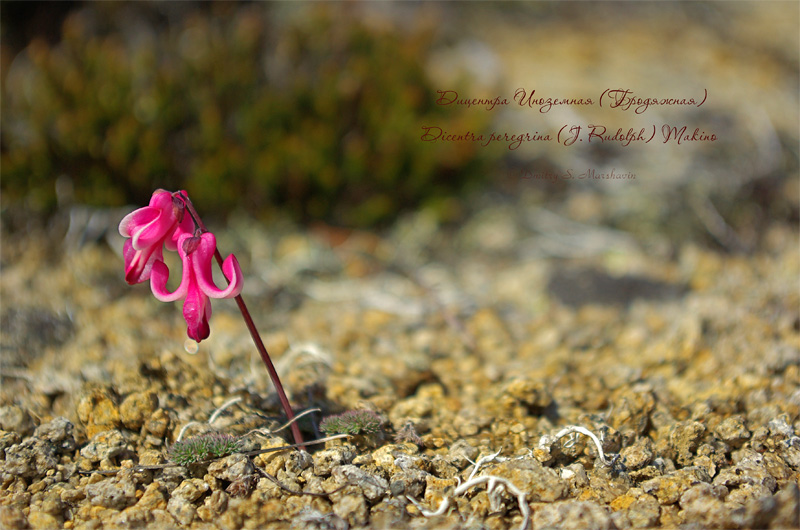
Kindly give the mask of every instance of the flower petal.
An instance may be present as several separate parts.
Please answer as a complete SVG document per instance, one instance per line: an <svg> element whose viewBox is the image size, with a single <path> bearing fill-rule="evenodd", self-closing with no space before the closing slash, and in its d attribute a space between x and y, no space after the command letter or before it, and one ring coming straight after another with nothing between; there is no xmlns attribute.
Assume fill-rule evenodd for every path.
<svg viewBox="0 0 800 530"><path fill-rule="evenodd" d="M183 308L183 314L187 324L187 332L188 336L198 342L207 338L210 334L210 328L208 322L212 312L210 300L197 286L193 281L192 284L188 290Z"/></svg>
<svg viewBox="0 0 800 530"><path fill-rule="evenodd" d="M126 240L123 247L123 253L125 264L125 281L131 285L146 281L150 278L152 266L155 262L163 259L161 246L151 246L141 250L136 250L133 246L131 240Z"/></svg>
<svg viewBox="0 0 800 530"><path fill-rule="evenodd" d="M237 259L233 254L224 260L222 270L229 283L225 289L219 289L213 281L211 260L216 248L216 241L213 234L207 232L201 235L201 242L193 254L193 260L196 280L200 289L208 296L214 298L231 298L239 295L243 287L243 275Z"/></svg>
<svg viewBox="0 0 800 530"><path fill-rule="evenodd" d="M167 192L153 193L149 206L137 210L125 216L121 221L119 227L120 234L126 237L131 237L133 246L137 250L141 250L149 246L157 244L161 245L167 238L172 236L178 223L178 212L173 203L172 193Z"/></svg>
<svg viewBox="0 0 800 530"><path fill-rule="evenodd" d="M166 286L169 276L169 270L163 260L158 260L153 263L150 279L151 290L157 299L164 302L171 302L182 298L186 296L192 282L191 277L193 270L190 258L181 252L182 264L182 275L181 282L177 289L171 293L167 290ZM191 237L188 233L181 237Z"/></svg>
<svg viewBox="0 0 800 530"><path fill-rule="evenodd" d="M194 231L194 223L190 215L185 215L183 220L177 226L172 234L163 241L167 250L173 251L177 250L177 242L181 235L185 233L192 235Z"/></svg>
<svg viewBox="0 0 800 530"><path fill-rule="evenodd" d="M140 229L142 225L146 224L157 218L158 212L154 209L148 206L148 207L139 208L128 214L121 220L118 229L121 236L126 237L132 237L132 233Z"/></svg>

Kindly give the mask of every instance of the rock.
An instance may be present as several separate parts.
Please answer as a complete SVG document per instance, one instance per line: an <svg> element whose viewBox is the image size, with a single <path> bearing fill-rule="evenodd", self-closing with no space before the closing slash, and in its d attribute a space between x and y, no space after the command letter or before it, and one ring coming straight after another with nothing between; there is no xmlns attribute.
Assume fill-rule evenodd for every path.
<svg viewBox="0 0 800 530"><path fill-rule="evenodd" d="M333 510L336 515L347 522L349 526L354 527L365 526L368 520L369 508L363 495L355 494L344 495L335 502L333 506Z"/></svg>
<svg viewBox="0 0 800 530"><path fill-rule="evenodd" d="M239 479L253 474L255 470L253 463L249 458L242 454L233 454L213 462L208 467L208 474L217 479L229 482L234 482Z"/></svg>
<svg viewBox="0 0 800 530"><path fill-rule="evenodd" d="M165 487L167 491L171 491L177 488L182 482L190 477L188 469L182 466L170 466L163 470L159 478L159 482Z"/></svg>
<svg viewBox="0 0 800 530"><path fill-rule="evenodd" d="M311 468L314 464L314 460L310 453L304 450L296 450L289 453L285 463L285 467L287 472L296 474L300 474L307 469Z"/></svg>
<svg viewBox="0 0 800 530"><path fill-rule="evenodd" d="M124 435L119 430L114 430L102 431L95 435L87 445L81 449L80 454L85 458L94 463L112 459L120 455L128 449L128 443Z"/></svg>
<svg viewBox="0 0 800 530"><path fill-rule="evenodd" d="M314 467L314 473L321 476L329 476L336 467L350 463L356 455L354 448L348 445L337 446L314 453L313 457Z"/></svg>
<svg viewBox="0 0 800 530"><path fill-rule="evenodd" d="M134 505L123 510L109 517L104 520L104 528L108 527L112 529L134 529L139 528L143 529L157 527L154 523L154 513Z"/></svg>
<svg viewBox="0 0 800 530"><path fill-rule="evenodd" d="M182 482L173 492L167 504L167 511L182 525L189 525L195 518L197 514L197 508L193 503L199 499L202 495L210 489L207 483L200 479L189 479Z"/></svg>
<svg viewBox="0 0 800 530"><path fill-rule="evenodd" d="M560 474L561 478L569 482L571 490L578 491L582 488L584 488L590 484L590 481L586 471L583 465L579 463L574 463L563 468Z"/></svg>
<svg viewBox="0 0 800 530"><path fill-rule="evenodd" d="M512 459L492 466L479 473L483 475L494 475L508 479L520 490L527 493L529 502L553 502L566 496L569 490L569 483L560 477L556 471L545 467L537 460L529 458L523 459Z"/></svg>
<svg viewBox="0 0 800 530"><path fill-rule="evenodd" d="M451 445L448 451L448 456L452 464L458 469L462 469L470 465L470 461L475 461L479 453L478 449L471 445L467 440L460 439Z"/></svg>
<svg viewBox="0 0 800 530"><path fill-rule="evenodd" d="M409 528L408 522L409 516L406 508L407 502L404 498L400 499L396 498L389 498L383 500L371 508L369 519L371 528Z"/></svg>
<svg viewBox="0 0 800 530"><path fill-rule="evenodd" d="M62 499L62 493L65 489L61 486L56 484L43 492L43 496L39 505L39 509L43 512L60 518L68 506Z"/></svg>
<svg viewBox="0 0 800 530"><path fill-rule="evenodd" d="M413 468L393 474L390 479L390 488L392 496L397 496L408 495L415 498L421 497L425 490L427 478L429 474L419 469Z"/></svg>
<svg viewBox="0 0 800 530"><path fill-rule="evenodd" d="M125 427L132 430L139 430L142 426L152 415L158 406L158 398L155 392L150 391L144 392L135 392L129 395L124 399L119 408L120 420Z"/></svg>
<svg viewBox="0 0 800 530"><path fill-rule="evenodd" d="M705 456L698 456L693 459L692 464L695 467L701 468L707 473L709 477L715 477L717 468L714 462L711 457Z"/></svg>
<svg viewBox="0 0 800 530"><path fill-rule="evenodd" d="M28 413L28 411L16 405L7 405L0 407L0 430L7 431L12 431L23 437L30 435L34 427L33 421Z"/></svg>
<svg viewBox="0 0 800 530"><path fill-rule="evenodd" d="M676 462L682 465L686 465L690 464L694 454L701 441L706 429L704 425L695 421L684 421L675 425L670 432L669 439L670 445L676 453Z"/></svg>
<svg viewBox="0 0 800 530"><path fill-rule="evenodd" d="M751 433L746 427L742 418L737 416L727 418L717 425L714 431L721 439L732 447L737 448L741 446L746 441L750 439Z"/></svg>
<svg viewBox="0 0 800 530"><path fill-rule="evenodd" d="M513 341L501 316L494 310L487 308L481 308L465 322L467 331L474 337L475 351L481 354L489 364L505 362L513 355L514 348Z"/></svg>
<svg viewBox="0 0 800 530"><path fill-rule="evenodd" d="M54 445L35 438L29 438L21 443L13 445L6 449L2 469L5 474L15 475L29 479L35 479L43 477L50 470L54 470L58 463L57 453Z"/></svg>
<svg viewBox="0 0 800 530"><path fill-rule="evenodd" d="M315 509L307 507L293 518L290 525L290 530L348 530L349 526L347 522L341 517L334 512L324 513Z"/></svg>
<svg viewBox="0 0 800 530"><path fill-rule="evenodd" d="M694 465L708 469L711 476L715 475L717 469L729 466L728 454L730 453L730 447L724 442L718 439L711 439L698 447L696 452L697 456L694 460ZM712 468L709 464L709 459L714 468L712 473ZM704 459L705 456L708 460Z"/></svg>
<svg viewBox="0 0 800 530"><path fill-rule="evenodd" d="M656 400L653 392L645 388L632 388L622 387L612 398L613 407L607 421L610 426L619 431L632 430L639 435L643 434L647 428L650 416L656 406Z"/></svg>
<svg viewBox="0 0 800 530"><path fill-rule="evenodd" d="M140 509L149 511L166 509L167 504L166 493L166 489L159 481L155 481L148 484L136 505Z"/></svg>
<svg viewBox="0 0 800 530"><path fill-rule="evenodd" d="M719 488L707 483L701 483L687 489L680 497L679 503L684 513L683 517L688 522L694 522L706 527L719 528L725 527L728 523L729 517L729 511L725 506L723 498L728 492L723 488Z"/></svg>
<svg viewBox="0 0 800 530"><path fill-rule="evenodd" d="M68 454L73 452L76 446L76 441L73 435L74 426L70 421L63 417L58 417L47 423L43 424L36 428L33 436L43 440L56 446L57 452L61 454Z"/></svg>
<svg viewBox="0 0 800 530"><path fill-rule="evenodd" d="M119 411L109 392L103 389L90 389L81 396L78 401L77 411L79 418L86 428L87 435L90 439L97 434L104 431L113 429L121 426Z"/></svg>
<svg viewBox="0 0 800 530"><path fill-rule="evenodd" d="M782 444L780 453L787 465L796 470L800 470L800 437L796 437ZM795 443L789 443L793 441Z"/></svg>
<svg viewBox="0 0 800 530"><path fill-rule="evenodd" d="M493 420L491 416L487 413L483 407L476 405L463 407L458 413L453 421L453 426L461 437L469 437L474 436L492 424Z"/></svg>
<svg viewBox="0 0 800 530"><path fill-rule="evenodd" d="M157 438L163 438L168 431L171 422L169 415L164 409L156 409L146 421L144 425L144 430Z"/></svg>
<svg viewBox="0 0 800 530"><path fill-rule="evenodd" d="M459 470L456 466L451 464L449 457L445 457L437 454L430 460L430 472L438 477L445 479L453 478L457 476Z"/></svg>
<svg viewBox="0 0 800 530"><path fill-rule="evenodd" d="M28 520L25 514L21 508L13 506L8 506L4 505L0 507L0 527L10 530L23 530L28 527Z"/></svg>
<svg viewBox="0 0 800 530"><path fill-rule="evenodd" d="M228 494L220 490L215 490L210 496L206 497L203 505L197 509L197 513L201 520L208 522L214 521L216 519L227 509L229 498Z"/></svg>
<svg viewBox="0 0 800 530"><path fill-rule="evenodd" d="M653 460L654 454L652 440L648 437L639 437L633 445L624 448L620 451L620 455L625 466L629 471L639 470L647 465Z"/></svg>
<svg viewBox="0 0 800 530"><path fill-rule="evenodd" d="M785 481L790 480L794 473L790 465L779 455L775 453L765 452L767 453L762 453L764 466L770 475L775 478L779 485Z"/></svg>
<svg viewBox="0 0 800 530"><path fill-rule="evenodd" d="M780 440L790 439L794 434L794 430L785 417L779 417L771 420L767 425L770 435Z"/></svg>
<svg viewBox="0 0 800 530"><path fill-rule="evenodd" d="M641 484L641 489L645 492L655 497L661 505L668 505L676 503L680 499L681 495L698 482L710 483L710 478L702 468L686 467L665 475L648 480Z"/></svg>
<svg viewBox="0 0 800 530"><path fill-rule="evenodd" d="M353 465L343 465L336 467L333 471L333 476L339 484L346 484L358 486L366 498L372 502L376 501L389 493L389 483L384 479L377 475L371 474Z"/></svg>
<svg viewBox="0 0 800 530"><path fill-rule="evenodd" d="M633 527L638 528L651 528L657 526L660 514L660 507L656 498L650 495L644 494L637 497L629 507L627 513L628 519Z"/></svg>
<svg viewBox="0 0 800 530"><path fill-rule="evenodd" d="M745 485L732 491L724 501L730 514L731 526L741 528L765 528L769 526L769 521L774 514L777 504L776 499L765 486L757 486Z"/></svg>
<svg viewBox="0 0 800 530"><path fill-rule="evenodd" d="M713 483L717 485L727 486L729 489L745 485L764 485L771 493L777 490L777 481L769 472L766 466L764 456L749 449L743 449L735 453L734 461L736 462L734 466L720 470L719 474L715 477Z"/></svg>
<svg viewBox="0 0 800 530"><path fill-rule="evenodd" d="M21 439L19 435L15 432L8 432L0 430L0 460L5 459L5 449L14 445L20 443Z"/></svg>
<svg viewBox="0 0 800 530"><path fill-rule="evenodd" d="M524 378L515 378L506 384L502 390L500 402L506 408L510 408L516 405L521 405L530 413L535 414L551 405L553 399L543 383Z"/></svg>
<svg viewBox="0 0 800 530"><path fill-rule="evenodd" d="M427 425L423 419L432 415L444 396L444 390L440 384L425 384L420 387L415 394L403 399L397 401L389 412L389 417L392 424L397 428L401 428L405 423L410 421L416 425Z"/></svg>
<svg viewBox="0 0 800 530"><path fill-rule="evenodd" d="M258 475L252 474L253 475L248 475L238 478L229 484L225 490L232 498L249 496L258 481Z"/></svg>
<svg viewBox="0 0 800 530"><path fill-rule="evenodd" d="M772 519L770 523L771 528L800 528L800 488L797 483L793 483L786 486L774 495L776 505L772 515Z"/></svg>
<svg viewBox="0 0 800 530"><path fill-rule="evenodd" d="M567 530L584 530L590 528L594 530L614 530L615 527L608 509L592 502L568 500L551 504L541 504L533 512L533 520L532 527L537 529L544 528L557 528Z"/></svg>
<svg viewBox="0 0 800 530"><path fill-rule="evenodd" d="M132 505L136 502L136 485L133 478L133 473L132 469L124 469L111 478L106 478L98 482L87 485L85 489L86 496L92 505L120 510Z"/></svg>
<svg viewBox="0 0 800 530"><path fill-rule="evenodd" d="M60 517L56 517L50 514L31 508L28 518L28 523L33 530L55 530L63 527L63 521Z"/></svg>
<svg viewBox="0 0 800 530"><path fill-rule="evenodd" d="M743 484L738 487L730 490L725 500L727 504L735 508L743 506L754 500L761 499L767 497L771 497L771 490L766 486L762 484Z"/></svg>
<svg viewBox="0 0 800 530"><path fill-rule="evenodd" d="M372 452L372 458L376 466L389 476L412 467L418 469L427 469L428 465L425 459L421 458L418 454L419 450L418 446L410 443L403 444L391 444L383 446Z"/></svg>
<svg viewBox="0 0 800 530"><path fill-rule="evenodd" d="M171 493L170 500L175 499L181 499L189 502L193 502L200 498L210 488L203 480L194 478L185 480Z"/></svg>

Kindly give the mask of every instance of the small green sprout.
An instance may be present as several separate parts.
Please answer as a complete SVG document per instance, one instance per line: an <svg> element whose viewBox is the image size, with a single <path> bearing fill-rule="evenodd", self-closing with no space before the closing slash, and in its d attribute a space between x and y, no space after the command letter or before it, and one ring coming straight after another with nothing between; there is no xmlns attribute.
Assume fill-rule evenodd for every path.
<svg viewBox="0 0 800 530"><path fill-rule="evenodd" d="M327 417L320 422L320 430L326 433L331 434L369 435L378 433L384 420L376 412L366 409L348 411L341 414Z"/></svg>
<svg viewBox="0 0 800 530"><path fill-rule="evenodd" d="M192 437L185 440L174 443L169 450L168 459L176 464L183 465L187 465L229 455L241 450L241 440L231 435L220 433L209 433Z"/></svg>

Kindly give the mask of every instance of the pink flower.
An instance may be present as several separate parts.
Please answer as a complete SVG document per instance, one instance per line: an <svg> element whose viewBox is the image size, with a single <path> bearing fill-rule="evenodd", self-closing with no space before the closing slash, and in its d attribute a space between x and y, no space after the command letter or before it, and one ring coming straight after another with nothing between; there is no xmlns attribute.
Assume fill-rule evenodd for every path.
<svg viewBox="0 0 800 530"><path fill-rule="evenodd" d="M233 298L240 294L243 284L242 271L235 256L231 255L224 260L222 270L229 283L228 288L218 289L213 281L211 261L216 249L216 240L213 234L207 232L200 235L193 235L189 233L181 233L177 240L177 247L183 266L181 283L175 291L171 293L165 288L169 275L169 270L162 260L155 260L152 264L152 273L150 277L151 289L156 299L166 302L184 299L183 313L188 326L188 336L198 342L208 337L210 332L208 322L212 312L209 298Z"/></svg>
<svg viewBox="0 0 800 530"><path fill-rule="evenodd" d="M181 233L193 231L193 224L191 218L184 215L185 210L183 201L167 191L159 190L152 195L149 206L138 209L123 218L119 226L119 234L130 239L125 242L123 250L125 263L125 279L131 285L143 282L150 278L152 268L155 262L163 261L163 246L166 245L168 250L176 250L176 240Z"/></svg>

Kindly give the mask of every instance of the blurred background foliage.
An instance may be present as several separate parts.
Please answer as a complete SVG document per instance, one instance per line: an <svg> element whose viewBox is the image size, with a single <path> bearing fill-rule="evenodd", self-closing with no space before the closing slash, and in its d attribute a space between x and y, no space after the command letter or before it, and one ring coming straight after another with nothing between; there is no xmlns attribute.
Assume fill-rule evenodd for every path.
<svg viewBox="0 0 800 530"><path fill-rule="evenodd" d="M434 123L446 129L479 131L488 125L487 114L436 106L436 90L426 73L424 60L434 45L434 33L417 24L413 30L341 13L348 5L316 5L301 17L275 17L275 4L205 3L111 3L79 4L67 11L54 39L36 35L12 57L4 53L2 114L2 199L46 215L57 209L56 179L71 181L75 202L101 206L147 203L154 188L187 189L200 210L224 215L240 207L262 219L278 207L300 221L319 220L350 226L369 226L388 221L401 209L423 205L434 206L445 219L453 210L453 195L484 178L488 151L467 143L432 144L420 141L421 125ZM3 33L7 35L15 11L4 2Z"/></svg>
<svg viewBox="0 0 800 530"><path fill-rule="evenodd" d="M471 3L349 2L14 2L2 1L2 126L0 148L3 228L9 232L30 233L31 211L50 221L75 205L110 207L146 204L154 188L187 189L205 218L240 211L263 221L288 214L296 221L354 227L387 226L404 210L428 208L441 220L465 221L473 210L500 202L544 206L579 222L609 226L650 242L663 235L675 249L688 239L735 252L756 248L770 223L798 224L798 59L797 4L787 3L475 2ZM608 124L609 131L673 123L717 133L719 141L625 147L614 141L565 148L555 142L530 142L513 151L499 142L485 148L477 142L421 142L422 126L435 125L452 133L555 131L572 122ZM654 108L643 117L590 105L543 114L514 104L488 111L481 106L436 105L437 90L456 90L463 97L511 97L519 86L556 98L596 95L605 87L628 87L647 97L708 93L708 104L700 108ZM526 180L525 175L570 169L635 172L633 181ZM601 40L590 29L603 26L610 32Z"/></svg>

